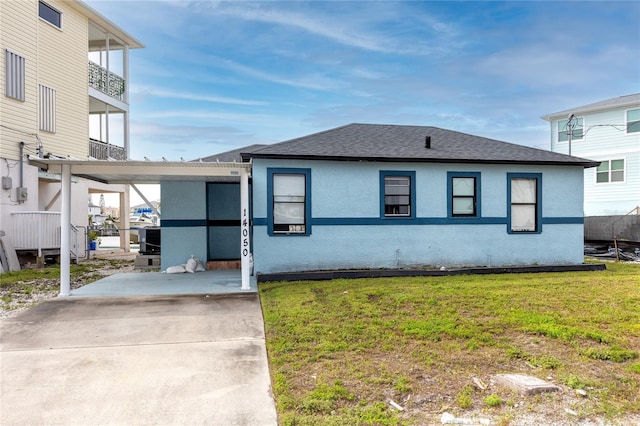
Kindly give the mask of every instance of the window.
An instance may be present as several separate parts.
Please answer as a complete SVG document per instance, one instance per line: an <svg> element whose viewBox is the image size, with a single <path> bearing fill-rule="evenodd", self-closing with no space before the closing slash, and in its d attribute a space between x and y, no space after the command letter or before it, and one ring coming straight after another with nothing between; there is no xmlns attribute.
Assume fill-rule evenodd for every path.
<svg viewBox="0 0 640 426"><path fill-rule="evenodd" d="M39 2L39 17L59 28L61 28L62 20L62 15L60 12L43 2Z"/></svg>
<svg viewBox="0 0 640 426"><path fill-rule="evenodd" d="M636 109L632 110L628 110L626 113L626 127L627 133L636 133L640 132L640 109Z"/></svg>
<svg viewBox="0 0 640 426"><path fill-rule="evenodd" d="M268 169L268 177L270 185L268 187L268 197L271 202L269 210L269 234L310 235L310 201L308 196L310 188L310 169Z"/></svg>
<svg viewBox="0 0 640 426"><path fill-rule="evenodd" d="M380 171L381 215L383 217L415 218L415 213L414 209L415 203L415 190L414 186L415 178L415 172L389 171Z"/></svg>
<svg viewBox="0 0 640 426"><path fill-rule="evenodd" d="M541 208L540 204L541 196L541 174L524 174L508 173L508 201L510 210L509 215L509 233L540 233Z"/></svg>
<svg viewBox="0 0 640 426"><path fill-rule="evenodd" d="M624 159L618 159L616 160L608 160L602 161L596 172L596 183L620 182L624 182Z"/></svg>
<svg viewBox="0 0 640 426"><path fill-rule="evenodd" d="M39 110L40 130L55 133L56 129L56 91L53 89L43 85L39 85Z"/></svg>
<svg viewBox="0 0 640 426"><path fill-rule="evenodd" d="M448 199L448 217L480 217L479 201L478 197L480 184L480 173L476 172L447 172L448 181L447 187Z"/></svg>
<svg viewBox="0 0 640 426"><path fill-rule="evenodd" d="M568 141L569 132L568 123L568 119L558 120L558 134L557 138L558 142ZM583 117L576 117L572 122L573 129L572 134L572 140L578 140L583 138Z"/></svg>

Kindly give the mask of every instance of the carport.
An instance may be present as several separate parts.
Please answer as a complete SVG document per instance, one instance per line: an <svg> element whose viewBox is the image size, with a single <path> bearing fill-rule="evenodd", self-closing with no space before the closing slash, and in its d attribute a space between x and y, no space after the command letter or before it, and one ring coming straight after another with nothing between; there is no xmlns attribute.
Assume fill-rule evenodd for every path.
<svg viewBox="0 0 640 426"><path fill-rule="evenodd" d="M51 173L61 175L61 243L60 296L70 296L70 254L71 200L71 177L76 176L107 184L159 184L166 181L178 181L183 180L209 182L221 177L240 177L240 210L242 219L239 237L241 244L241 291L250 291L250 257L251 251L249 235L249 179L251 172L251 163L196 162L108 161L64 159L50 159L30 158L29 163Z"/></svg>

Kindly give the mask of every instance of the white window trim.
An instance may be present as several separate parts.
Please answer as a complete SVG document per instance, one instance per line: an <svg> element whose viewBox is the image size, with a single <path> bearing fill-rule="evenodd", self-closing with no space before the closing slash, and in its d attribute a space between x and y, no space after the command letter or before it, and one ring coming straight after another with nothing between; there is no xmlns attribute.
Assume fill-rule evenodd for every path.
<svg viewBox="0 0 640 426"><path fill-rule="evenodd" d="M39 0L38 3L38 8L40 3L42 3L49 7L51 9L59 13L60 17L60 25L59 27L57 26L45 19L40 16L39 9L38 12L38 18L42 21L54 28L60 31L64 30L63 29L64 21L64 14L57 8L52 6L47 2Z"/></svg>
<svg viewBox="0 0 640 426"><path fill-rule="evenodd" d="M629 108L625 110L624 115L625 134L628 135L640 135L640 132L629 132L627 131L628 125L628 113L629 111L640 110L640 107L632 107L634 108Z"/></svg>
<svg viewBox="0 0 640 426"><path fill-rule="evenodd" d="M622 184L626 183L627 171L627 157L611 157L613 158L606 159L596 160L601 162L601 163L606 161L609 162L608 178L608 182L598 182L597 180L598 176L598 172L597 167L593 169L595 170L594 181L596 186L611 185ZM623 177L623 181L614 181L616 182L611 181L611 161L615 161L617 160L623 160L624 162Z"/></svg>

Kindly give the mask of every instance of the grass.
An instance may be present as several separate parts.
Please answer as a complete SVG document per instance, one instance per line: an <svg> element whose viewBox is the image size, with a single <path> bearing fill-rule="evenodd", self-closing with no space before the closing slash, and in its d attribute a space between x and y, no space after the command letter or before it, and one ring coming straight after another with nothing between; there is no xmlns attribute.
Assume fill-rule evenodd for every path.
<svg viewBox="0 0 640 426"><path fill-rule="evenodd" d="M544 379L548 377L568 390L585 388L590 398L579 400L579 416L612 419L640 412L640 366L638 362L640 339L640 265L610 263L606 271L590 272L339 280L319 282L289 282L261 284L259 288L264 316L268 351L278 412L283 425L332 424L392 425L436 423L444 409L463 416L489 407L495 421L506 423L521 413L549 416L564 416L562 393L526 398L522 404L502 403L523 398L492 386L484 391L472 386L474 376L489 384L491 375L504 372L530 374ZM397 411L389 403L389 399L401 405L406 411Z"/></svg>

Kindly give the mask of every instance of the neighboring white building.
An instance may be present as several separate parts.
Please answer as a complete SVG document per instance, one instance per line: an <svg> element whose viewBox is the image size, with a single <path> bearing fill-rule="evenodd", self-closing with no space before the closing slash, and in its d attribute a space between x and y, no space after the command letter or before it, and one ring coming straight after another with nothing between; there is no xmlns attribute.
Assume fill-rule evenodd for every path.
<svg viewBox="0 0 640 426"><path fill-rule="evenodd" d="M551 151L568 154L601 162L599 168L585 168L584 199L584 216L625 215L631 212L640 213L640 93L610 99L546 115L540 118L550 122L551 138ZM568 124L570 116L573 130L569 135Z"/></svg>
<svg viewBox="0 0 640 426"><path fill-rule="evenodd" d="M0 228L18 249L26 245L27 231L33 234L40 219L58 216L56 233L59 242L61 201L60 176L49 174L29 164L28 157L127 160L129 151L129 49L144 47L140 42L81 1L27 0L23 1L0 1L0 88L0 174L2 181L0 188ZM120 192L121 211L128 211L128 189L125 185L109 186L79 178L73 178L71 199L71 223L80 229L88 223L87 203L88 193Z"/></svg>

